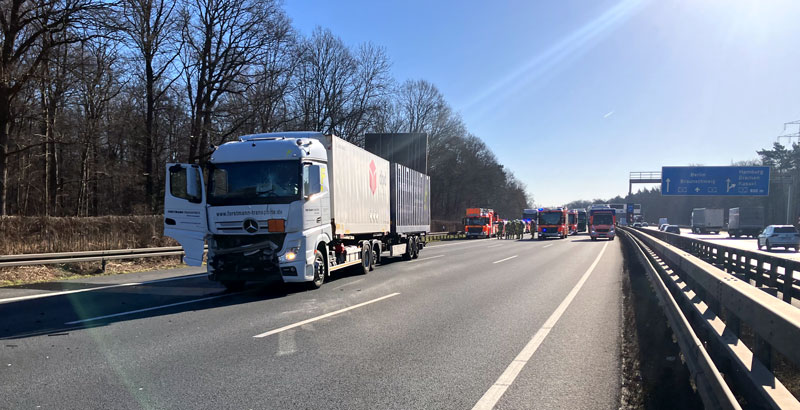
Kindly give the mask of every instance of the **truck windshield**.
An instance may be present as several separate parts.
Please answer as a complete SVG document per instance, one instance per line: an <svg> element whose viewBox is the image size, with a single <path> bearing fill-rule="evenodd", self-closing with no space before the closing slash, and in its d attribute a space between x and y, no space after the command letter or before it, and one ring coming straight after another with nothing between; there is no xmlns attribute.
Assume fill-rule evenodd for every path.
<svg viewBox="0 0 800 410"><path fill-rule="evenodd" d="M608 214L597 214L593 216L593 225L609 225L613 224L613 219L612 215Z"/></svg>
<svg viewBox="0 0 800 410"><path fill-rule="evenodd" d="M474 217L470 218L466 218L465 223L465 225L485 225L489 223L488 218L482 217Z"/></svg>
<svg viewBox="0 0 800 410"><path fill-rule="evenodd" d="M563 217L562 213L558 212L545 212L539 214L539 224L546 225L557 225L563 222Z"/></svg>
<svg viewBox="0 0 800 410"><path fill-rule="evenodd" d="M301 198L300 185L301 165L299 160L284 160L282 161L268 161L212 164L209 168L209 175L208 204L213 206L282 203L292 202Z"/></svg>

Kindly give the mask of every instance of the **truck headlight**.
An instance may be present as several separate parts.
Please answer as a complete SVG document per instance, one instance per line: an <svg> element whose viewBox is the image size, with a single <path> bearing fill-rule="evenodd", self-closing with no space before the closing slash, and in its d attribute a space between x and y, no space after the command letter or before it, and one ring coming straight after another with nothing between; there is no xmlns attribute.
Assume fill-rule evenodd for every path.
<svg viewBox="0 0 800 410"><path fill-rule="evenodd" d="M300 247L293 247L288 250L282 255L279 257L279 261L282 262L292 262L296 260L297 256L300 251Z"/></svg>

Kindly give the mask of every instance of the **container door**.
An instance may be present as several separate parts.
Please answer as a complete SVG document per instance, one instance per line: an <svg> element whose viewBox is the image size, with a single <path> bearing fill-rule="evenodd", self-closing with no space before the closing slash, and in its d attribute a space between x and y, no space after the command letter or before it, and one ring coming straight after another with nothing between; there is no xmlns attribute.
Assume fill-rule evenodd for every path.
<svg viewBox="0 0 800 410"><path fill-rule="evenodd" d="M205 236L208 230L205 187L201 168L197 165L191 164L171 164L167 164L164 210L164 234L177 240L183 248L185 253L185 262L192 266L200 266L203 260Z"/></svg>

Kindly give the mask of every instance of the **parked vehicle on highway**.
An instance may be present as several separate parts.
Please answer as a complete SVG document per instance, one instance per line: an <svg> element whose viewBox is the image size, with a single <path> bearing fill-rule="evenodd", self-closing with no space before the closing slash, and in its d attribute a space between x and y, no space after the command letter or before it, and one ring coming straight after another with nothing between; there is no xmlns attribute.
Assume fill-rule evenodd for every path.
<svg viewBox="0 0 800 410"><path fill-rule="evenodd" d="M664 228L664 232L676 234L681 234L680 227L677 225L668 225Z"/></svg>
<svg viewBox="0 0 800 410"><path fill-rule="evenodd" d="M797 228L792 225L768 225L757 238L758 242L758 249L762 249L763 246L770 252L774 247L782 247L787 250L792 249L797 252L800 247L800 234L797 229Z"/></svg>
<svg viewBox="0 0 800 410"><path fill-rule="evenodd" d="M639 228L643 227L643 223L639 222L635 222L632 226L634 228Z"/></svg>
<svg viewBox="0 0 800 410"><path fill-rule="evenodd" d="M572 235L577 234L578 230L578 214L577 210L569 210L568 213L568 220L569 228L568 226L569 234L570 235Z"/></svg>
<svg viewBox="0 0 800 410"><path fill-rule="evenodd" d="M534 209L524 209L522 215L522 220L526 222L526 233L532 233L532 234L536 232L536 223L538 210Z"/></svg>
<svg viewBox="0 0 800 410"><path fill-rule="evenodd" d="M207 266L209 278L231 289L240 288L248 281L268 281L277 276L285 282L305 282L317 289L332 271L349 266L360 266L364 273L370 271L383 253L408 259L417 257L430 226L430 178L422 172L411 168L427 161L415 161L427 152L427 136L423 134L375 134L380 138L403 138L419 148L405 158L392 158L391 150L380 156L356 146L337 137L316 132L285 132L241 136L238 141L222 144L212 153L207 168L208 181L206 187L202 170L195 164L167 164L165 203L165 234L177 240L184 247L186 263L199 267L203 259L204 241L208 242Z"/></svg>
<svg viewBox="0 0 800 410"><path fill-rule="evenodd" d="M498 223L500 219L493 209L479 208L468 208L466 211L466 216L464 220L466 239L477 238L484 238L495 237L498 232Z"/></svg>
<svg viewBox="0 0 800 410"><path fill-rule="evenodd" d="M660 230L658 231L664 231L669 224L665 223L662 224L661 223L658 229Z"/></svg>
<svg viewBox="0 0 800 410"><path fill-rule="evenodd" d="M691 224L692 232L698 234L704 234L709 233L718 234L724 226L724 210L719 208L696 208L692 210L691 217Z"/></svg>
<svg viewBox="0 0 800 410"><path fill-rule="evenodd" d="M587 232L588 228L588 218L587 211L584 209L579 209L577 210L578 214L578 229L577 227L578 232Z"/></svg>
<svg viewBox="0 0 800 410"><path fill-rule="evenodd" d="M609 240L613 240L615 236L616 212L613 208L593 208L589 210L589 232L591 240L596 240L599 238L608 238Z"/></svg>
<svg viewBox="0 0 800 410"><path fill-rule="evenodd" d="M543 240L550 237L560 238L561 239L566 238L569 232L569 228L567 222L568 216L568 212L567 208L540 208L538 211L537 231L539 240Z"/></svg>
<svg viewBox="0 0 800 410"><path fill-rule="evenodd" d="M763 231L765 220L764 211L764 207L738 207L729 209L728 233L730 237L738 238L740 236L750 236L755 238L759 233Z"/></svg>

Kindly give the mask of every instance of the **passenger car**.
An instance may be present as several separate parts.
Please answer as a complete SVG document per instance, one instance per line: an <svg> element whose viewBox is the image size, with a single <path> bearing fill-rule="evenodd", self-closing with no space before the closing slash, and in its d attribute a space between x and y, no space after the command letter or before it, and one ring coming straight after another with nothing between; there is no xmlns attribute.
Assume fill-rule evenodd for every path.
<svg viewBox="0 0 800 410"><path fill-rule="evenodd" d="M791 248L796 252L800 246L800 234L794 226L790 225L768 225L758 236L758 248L766 247L767 251L771 251L773 247L784 247L787 251Z"/></svg>

